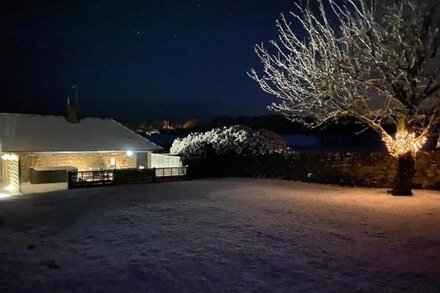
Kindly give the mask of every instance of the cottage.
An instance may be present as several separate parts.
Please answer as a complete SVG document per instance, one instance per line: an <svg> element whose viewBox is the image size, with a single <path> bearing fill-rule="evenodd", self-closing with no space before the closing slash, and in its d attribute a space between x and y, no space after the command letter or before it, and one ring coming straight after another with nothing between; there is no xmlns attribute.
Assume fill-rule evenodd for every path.
<svg viewBox="0 0 440 293"><path fill-rule="evenodd" d="M125 168L142 168L147 166L148 153L160 151L161 147L138 135L113 119L88 118L80 119L68 112L66 117L62 116L50 116L23 114L0 113L0 170L1 186L11 194L20 194L63 189L67 189L67 170L73 170L83 171Z"/></svg>

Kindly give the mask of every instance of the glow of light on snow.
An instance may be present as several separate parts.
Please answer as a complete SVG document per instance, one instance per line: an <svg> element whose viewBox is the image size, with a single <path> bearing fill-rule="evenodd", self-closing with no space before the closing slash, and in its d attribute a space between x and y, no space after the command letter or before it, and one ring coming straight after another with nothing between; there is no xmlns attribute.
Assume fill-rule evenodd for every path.
<svg viewBox="0 0 440 293"><path fill-rule="evenodd" d="M14 190L14 186L11 184L10 184L4 189L11 192Z"/></svg>
<svg viewBox="0 0 440 293"><path fill-rule="evenodd" d="M7 198L13 195L12 194L11 192L14 191L14 188L12 184L10 184L8 185L3 187L0 191L0 199L5 198Z"/></svg>
<svg viewBox="0 0 440 293"><path fill-rule="evenodd" d="M7 193L0 192L0 199L7 198L13 196L11 194Z"/></svg>

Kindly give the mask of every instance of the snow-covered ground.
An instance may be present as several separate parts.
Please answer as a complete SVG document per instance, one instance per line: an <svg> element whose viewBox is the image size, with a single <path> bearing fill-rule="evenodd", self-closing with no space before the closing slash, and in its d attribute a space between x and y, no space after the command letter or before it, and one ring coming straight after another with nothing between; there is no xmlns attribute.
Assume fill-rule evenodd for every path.
<svg viewBox="0 0 440 293"><path fill-rule="evenodd" d="M204 180L65 191L0 200L0 292L190 292L226 291L337 292L402 292L438 292L440 284L440 192L416 190L414 197L393 197L385 194L385 190L375 189L346 188L285 181L252 179L212 179Z"/></svg>

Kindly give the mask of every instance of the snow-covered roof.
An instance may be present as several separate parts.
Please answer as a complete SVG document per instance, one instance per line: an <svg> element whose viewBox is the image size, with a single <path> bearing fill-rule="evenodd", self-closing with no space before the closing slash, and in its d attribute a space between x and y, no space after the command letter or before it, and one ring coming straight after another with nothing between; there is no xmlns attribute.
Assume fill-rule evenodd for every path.
<svg viewBox="0 0 440 293"><path fill-rule="evenodd" d="M99 151L149 151L160 150L161 147L140 136L119 123L111 119L91 118L82 118L79 123L70 123L62 116L49 116L26 114L22 114L0 113L0 151L5 152L76 152Z"/></svg>

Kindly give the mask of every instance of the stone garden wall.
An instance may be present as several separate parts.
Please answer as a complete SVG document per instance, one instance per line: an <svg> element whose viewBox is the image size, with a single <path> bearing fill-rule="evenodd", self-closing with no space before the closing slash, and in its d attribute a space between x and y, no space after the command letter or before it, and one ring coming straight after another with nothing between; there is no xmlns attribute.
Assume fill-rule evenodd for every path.
<svg viewBox="0 0 440 293"><path fill-rule="evenodd" d="M228 157L202 158L186 158L183 164L189 166L188 173L190 178L219 177L257 177L276 178L305 181L309 182L371 187L391 187L397 170L397 161L385 152L374 152L372 153L330 153L326 154L308 153L297 153L287 158L275 157L246 158ZM415 188L435 189L440 190L440 151L419 152L416 162L416 174L413 182Z"/></svg>
<svg viewBox="0 0 440 293"><path fill-rule="evenodd" d="M375 187L391 187L397 170L397 160L385 152L374 152L372 153L343 153L321 154L300 154L298 159L295 163L294 173L294 177L306 181L347 185ZM416 166L416 174L413 182L415 188L440 189L440 151L432 151L430 152L421 152L417 155Z"/></svg>

